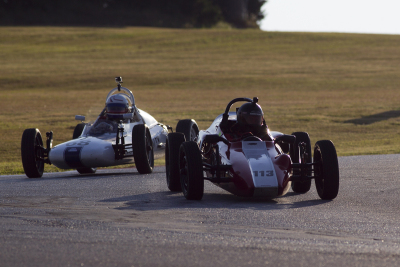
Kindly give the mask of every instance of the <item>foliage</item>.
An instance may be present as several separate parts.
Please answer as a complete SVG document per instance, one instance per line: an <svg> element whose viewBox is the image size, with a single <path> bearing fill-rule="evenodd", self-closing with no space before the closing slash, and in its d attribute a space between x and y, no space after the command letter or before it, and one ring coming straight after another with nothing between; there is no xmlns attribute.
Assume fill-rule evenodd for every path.
<svg viewBox="0 0 400 267"><path fill-rule="evenodd" d="M145 0L74 0L64 1L42 0L27 0L23 1L0 1L0 25L55 25L64 26L68 25L75 26L147 26L183 28L197 27L195 28L211 27L220 22L226 21L236 27L258 27L256 22L264 18L260 8L266 2L262 0Z"/></svg>

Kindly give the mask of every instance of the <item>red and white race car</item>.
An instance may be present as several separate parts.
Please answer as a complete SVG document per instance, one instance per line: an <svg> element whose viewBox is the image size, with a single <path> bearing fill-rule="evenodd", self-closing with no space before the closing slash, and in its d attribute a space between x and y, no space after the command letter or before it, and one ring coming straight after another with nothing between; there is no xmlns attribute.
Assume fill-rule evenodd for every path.
<svg viewBox="0 0 400 267"><path fill-rule="evenodd" d="M236 133L235 129L246 112L242 112L240 107L235 113L229 111L233 104L240 101L246 102L246 106L251 108L258 106L258 98L236 98L229 102L224 113L217 116L208 129L200 131L194 120L179 120L175 133L168 133L165 156L167 185L171 191L182 191L186 199L197 200L202 199L204 191L204 180L207 180L233 194L245 197L254 197L273 198L285 195L291 187L294 192L305 193L309 191L311 186L311 180L314 179L317 191L321 199L331 200L337 196L339 188L339 169L336 151L332 141L324 140L316 142L312 158L310 139L306 132L296 132L291 135L286 135L279 132L269 131L263 118L259 126L263 134L259 135L249 132ZM251 110L246 117L250 120L258 117L251 115Z"/></svg>

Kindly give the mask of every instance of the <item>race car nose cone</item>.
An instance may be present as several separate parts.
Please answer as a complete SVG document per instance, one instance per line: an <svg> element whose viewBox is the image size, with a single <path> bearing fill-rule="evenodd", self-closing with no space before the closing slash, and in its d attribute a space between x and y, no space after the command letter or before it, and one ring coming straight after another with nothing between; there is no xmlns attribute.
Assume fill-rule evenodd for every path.
<svg viewBox="0 0 400 267"><path fill-rule="evenodd" d="M247 159L251 170L254 186L254 196L261 197L276 197L278 194L278 182L274 166L270 157L266 146L264 142L258 141L243 141L242 146L243 152Z"/></svg>

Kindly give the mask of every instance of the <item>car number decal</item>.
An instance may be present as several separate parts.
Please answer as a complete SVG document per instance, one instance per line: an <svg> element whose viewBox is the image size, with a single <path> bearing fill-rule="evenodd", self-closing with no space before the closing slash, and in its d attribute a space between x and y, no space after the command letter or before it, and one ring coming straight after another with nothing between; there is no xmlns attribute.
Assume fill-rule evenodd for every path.
<svg viewBox="0 0 400 267"><path fill-rule="evenodd" d="M258 176L262 177L269 176L273 176L274 174L275 173L271 170L266 170L268 171L253 171L255 177L259 177Z"/></svg>
<svg viewBox="0 0 400 267"><path fill-rule="evenodd" d="M84 146L89 145L90 141L80 140L81 141L71 142L70 142L65 145L69 147L76 146Z"/></svg>

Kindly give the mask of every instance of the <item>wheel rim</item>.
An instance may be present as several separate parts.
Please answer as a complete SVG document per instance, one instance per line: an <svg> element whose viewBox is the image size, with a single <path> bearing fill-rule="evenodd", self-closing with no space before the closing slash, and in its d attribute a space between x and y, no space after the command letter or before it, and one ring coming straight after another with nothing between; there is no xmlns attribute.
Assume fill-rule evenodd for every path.
<svg viewBox="0 0 400 267"><path fill-rule="evenodd" d="M169 157L169 144L167 140L165 150L165 161L166 171L167 183L169 186L170 182L170 174Z"/></svg>
<svg viewBox="0 0 400 267"><path fill-rule="evenodd" d="M182 189L186 192L187 192L188 186L188 166L186 156L185 154L181 159L180 164L181 173L180 173L182 181Z"/></svg>
<svg viewBox="0 0 400 267"><path fill-rule="evenodd" d="M197 132L195 128L196 127L191 127L190 134L190 141L193 141L197 142Z"/></svg>
<svg viewBox="0 0 400 267"><path fill-rule="evenodd" d="M323 162L322 161L322 156L321 152L319 148L317 148L314 153L314 160L315 162L319 162L319 164L314 166L314 171L316 176L319 176L315 180L318 191L319 190L322 192L324 188L324 181L321 168L323 166L321 166Z"/></svg>
<svg viewBox="0 0 400 267"><path fill-rule="evenodd" d="M43 162L44 164L43 155L44 157L43 152L41 138L39 138L39 135L36 135L34 144L35 154L35 161L37 169L40 171L43 169Z"/></svg>
<svg viewBox="0 0 400 267"><path fill-rule="evenodd" d="M146 135L146 152L149 164L151 165L149 166L153 166L153 161L154 161L152 153L152 149L153 150L151 138L148 137L148 135Z"/></svg>

